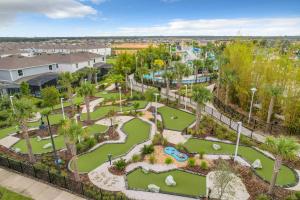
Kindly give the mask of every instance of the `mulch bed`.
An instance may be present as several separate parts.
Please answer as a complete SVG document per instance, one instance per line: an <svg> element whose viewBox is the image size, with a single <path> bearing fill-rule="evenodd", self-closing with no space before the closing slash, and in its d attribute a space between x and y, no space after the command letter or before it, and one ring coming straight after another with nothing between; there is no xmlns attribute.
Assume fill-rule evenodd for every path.
<svg viewBox="0 0 300 200"><path fill-rule="evenodd" d="M44 137L46 137L50 136L49 133L48 127L46 127L46 128L42 130L40 129L29 131L28 132L29 137L34 137L39 136L43 138ZM51 130L53 135L57 134L59 126L60 125L51 125ZM19 133L14 136L17 137L21 139L24 139L24 137L22 133Z"/></svg>
<svg viewBox="0 0 300 200"><path fill-rule="evenodd" d="M113 166L112 166L108 168L109 172L113 174L118 176L122 176L126 174L125 169L121 171L117 169Z"/></svg>

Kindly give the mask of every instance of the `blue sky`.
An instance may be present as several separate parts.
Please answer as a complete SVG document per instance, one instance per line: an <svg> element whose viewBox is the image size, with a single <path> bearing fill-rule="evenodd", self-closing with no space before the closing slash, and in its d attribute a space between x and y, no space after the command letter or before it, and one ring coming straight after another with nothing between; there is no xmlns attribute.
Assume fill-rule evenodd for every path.
<svg viewBox="0 0 300 200"><path fill-rule="evenodd" d="M0 36L112 36L127 35L131 36L140 35L300 35L300 0L0 0Z"/></svg>

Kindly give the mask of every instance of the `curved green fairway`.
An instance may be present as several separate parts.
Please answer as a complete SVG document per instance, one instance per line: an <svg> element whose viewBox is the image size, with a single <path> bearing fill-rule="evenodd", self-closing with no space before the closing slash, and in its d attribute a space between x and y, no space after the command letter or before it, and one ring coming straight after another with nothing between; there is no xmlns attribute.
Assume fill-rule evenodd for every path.
<svg viewBox="0 0 300 200"><path fill-rule="evenodd" d="M111 154L115 157L122 155L128 152L133 146L142 142L149 139L150 133L150 124L147 123L137 118L136 118L124 124L123 131L127 134L127 138L125 143L117 144L105 144L93 151L82 155L78 157L78 168L80 172L88 172L96 168L102 164L107 161L107 154ZM72 168L72 163L71 166Z"/></svg>
<svg viewBox="0 0 300 200"><path fill-rule="evenodd" d="M3 128L0 130L0 139L1 139L9 135L9 134L16 133L18 129L16 126L9 126L11 127Z"/></svg>
<svg viewBox="0 0 300 200"><path fill-rule="evenodd" d="M32 200L32 198L27 197L20 194L14 192L2 187L0 187L1 199L4 200Z"/></svg>
<svg viewBox="0 0 300 200"><path fill-rule="evenodd" d="M182 131L190 125L195 121L195 116L192 114L185 112L181 110L176 109L169 107L165 106L158 108L159 115L160 114L161 114L164 125L166 129L169 129L178 131Z"/></svg>
<svg viewBox="0 0 300 200"><path fill-rule="evenodd" d="M119 112L120 111L120 107L118 106L102 106L104 107L100 107L93 112L89 113L91 114L91 120L97 120L105 117L110 111L111 110L115 110L113 111ZM139 103L139 108L137 109L142 109L146 107L148 103L145 101L132 101L128 103L134 104L132 103L137 102ZM131 105L129 106L123 106L122 109L123 111L127 111L134 110L133 106ZM81 120L87 120L87 114L85 113L81 115Z"/></svg>
<svg viewBox="0 0 300 200"><path fill-rule="evenodd" d="M86 128L86 130L89 135L93 135L99 133L104 133L108 130L108 126L98 124L94 124L89 126Z"/></svg>
<svg viewBox="0 0 300 200"><path fill-rule="evenodd" d="M50 143L51 143L51 138L39 141L38 142L36 137L32 138L30 138L30 142L32 146L33 153L35 154L39 154L51 152L54 150L51 147L46 149L43 148L44 145ZM56 149L59 150L65 148L64 139L62 135L58 135L60 136L54 137L54 141ZM12 146L15 148L19 148L21 153L27 153L27 147L25 139L22 139L19 141L14 145Z"/></svg>
<svg viewBox="0 0 300 200"><path fill-rule="evenodd" d="M220 142L216 142L198 139L190 139L184 144L189 152L198 153L202 151L208 154L225 154L234 155L235 145ZM238 154L251 164L257 159L260 159L263 167L262 169L255 169L256 173L265 179L265 180L270 181L272 176L274 160L266 156L262 153L252 148L243 146L239 146ZM296 182L296 176L291 169L283 165L279 174L277 178L277 185L282 186L288 184L292 184ZM213 143L221 145L221 149L217 151L212 148Z"/></svg>
<svg viewBox="0 0 300 200"><path fill-rule="evenodd" d="M63 119L63 118L62 114L51 114L53 115L49 115L49 120L51 125L56 125L60 123ZM35 127L39 127L40 125L40 120L36 122L34 122L28 123L28 126L32 128ZM43 120L45 124L47 124L47 120L44 116L43 119Z"/></svg>
<svg viewBox="0 0 300 200"><path fill-rule="evenodd" d="M168 172L156 173L150 172L147 174L143 173L140 167L127 175L128 188L137 189L147 190L147 186L150 184L154 184L160 187L161 192L169 192L177 194L197 196L204 196L206 193L206 177L178 170L173 170ZM168 175L172 175L176 183L176 186L168 186L165 184L165 180Z"/></svg>

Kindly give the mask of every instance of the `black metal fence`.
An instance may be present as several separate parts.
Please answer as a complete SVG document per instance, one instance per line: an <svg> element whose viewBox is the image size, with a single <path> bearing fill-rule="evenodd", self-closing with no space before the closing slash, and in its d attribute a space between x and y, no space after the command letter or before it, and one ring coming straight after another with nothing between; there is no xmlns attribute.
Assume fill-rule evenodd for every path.
<svg viewBox="0 0 300 200"><path fill-rule="evenodd" d="M41 169L29 164L11 159L6 157L0 156L0 166L1 166L38 179L51 184L58 187L68 190L71 192L86 197L84 198L99 200L109 199L114 200L126 200L128 199L123 193L119 192L112 192L101 189L91 184L88 184L76 181L68 177L52 172L48 169Z"/></svg>

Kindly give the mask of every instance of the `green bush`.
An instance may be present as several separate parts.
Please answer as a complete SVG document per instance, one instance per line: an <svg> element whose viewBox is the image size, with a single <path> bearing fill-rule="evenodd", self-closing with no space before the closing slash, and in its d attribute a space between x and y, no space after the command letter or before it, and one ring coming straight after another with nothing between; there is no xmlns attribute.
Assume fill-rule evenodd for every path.
<svg viewBox="0 0 300 200"><path fill-rule="evenodd" d="M257 200L271 200L271 198L265 194L261 194L257 196L256 199Z"/></svg>
<svg viewBox="0 0 300 200"><path fill-rule="evenodd" d="M298 200L300 200L300 191L295 192L294 194L297 199Z"/></svg>
<svg viewBox="0 0 300 200"><path fill-rule="evenodd" d="M196 162L195 158L189 158L188 161L188 166L190 167L194 167L196 163Z"/></svg>
<svg viewBox="0 0 300 200"><path fill-rule="evenodd" d="M173 163L173 160L169 157L167 157L164 162L166 162L164 163L168 165Z"/></svg>
<svg viewBox="0 0 300 200"><path fill-rule="evenodd" d="M161 145L162 143L163 138L162 134L155 134L152 140L152 144L155 145Z"/></svg>
<svg viewBox="0 0 300 200"><path fill-rule="evenodd" d="M154 155L152 153L149 158L149 162L152 164L156 163L156 159Z"/></svg>
<svg viewBox="0 0 300 200"><path fill-rule="evenodd" d="M185 148L183 143L179 143L176 145L176 149L180 151L184 151L185 149Z"/></svg>
<svg viewBox="0 0 300 200"><path fill-rule="evenodd" d="M200 166L201 169L206 170L208 169L208 165L206 161L201 161Z"/></svg>
<svg viewBox="0 0 300 200"><path fill-rule="evenodd" d="M122 159L115 161L113 164L116 169L120 171L123 171L126 167L127 163L126 163L125 159Z"/></svg>
<svg viewBox="0 0 300 200"><path fill-rule="evenodd" d="M144 147L142 149L142 154L145 155L150 154L154 152L154 146L152 145L144 145Z"/></svg>
<svg viewBox="0 0 300 200"><path fill-rule="evenodd" d="M131 160L133 161L131 162L138 162L142 160L140 159L142 159L140 155L136 154L133 155Z"/></svg>

